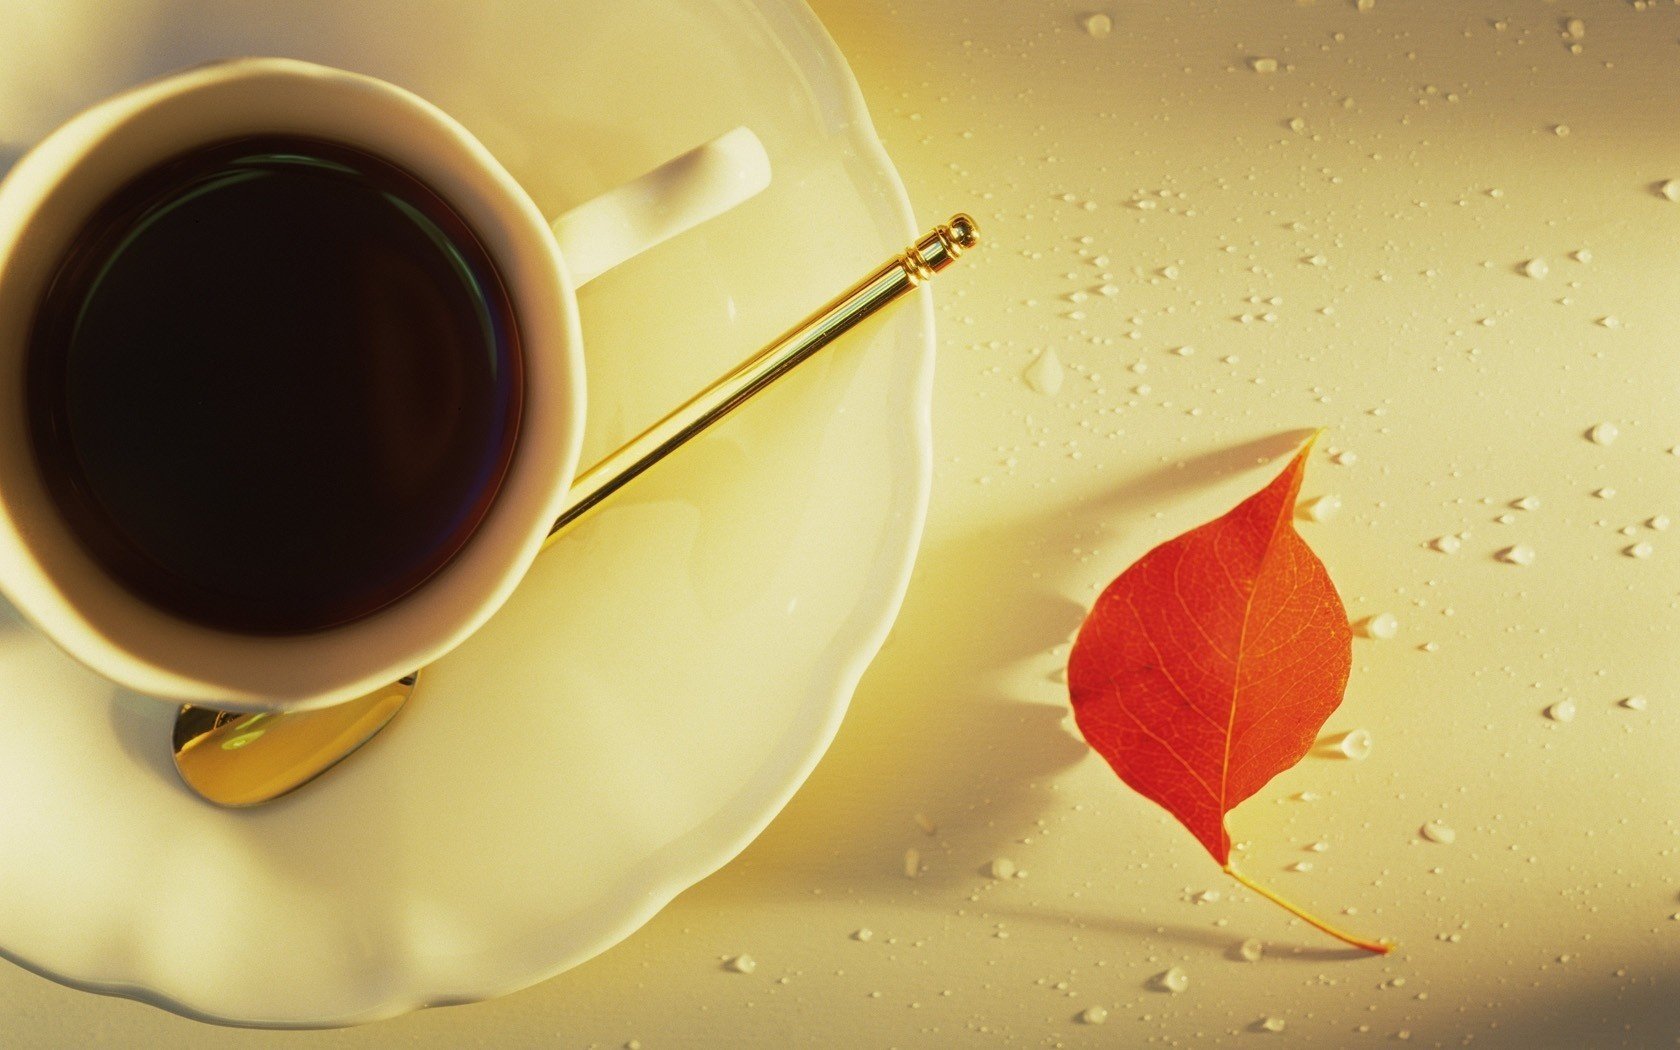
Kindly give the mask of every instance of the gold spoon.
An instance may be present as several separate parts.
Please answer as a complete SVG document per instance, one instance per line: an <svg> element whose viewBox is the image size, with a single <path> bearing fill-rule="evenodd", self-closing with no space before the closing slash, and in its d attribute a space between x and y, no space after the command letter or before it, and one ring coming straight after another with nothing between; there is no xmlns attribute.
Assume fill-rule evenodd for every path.
<svg viewBox="0 0 1680 1050"><path fill-rule="evenodd" d="M567 507L552 527L544 549L563 529L676 448L709 427L766 386L852 328L923 283L978 243L975 220L959 213L806 318L802 322L581 475L573 482ZM241 713L185 705L177 713L172 739L174 763L183 782L204 798L221 806L247 807L269 802L310 782L363 746L391 721L417 688L419 671L365 696L326 708L295 712Z"/></svg>

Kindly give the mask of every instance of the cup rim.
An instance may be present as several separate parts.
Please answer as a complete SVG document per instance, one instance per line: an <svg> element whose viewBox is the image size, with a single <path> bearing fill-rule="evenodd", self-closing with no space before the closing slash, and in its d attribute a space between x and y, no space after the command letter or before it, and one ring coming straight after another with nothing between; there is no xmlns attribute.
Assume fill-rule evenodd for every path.
<svg viewBox="0 0 1680 1050"><path fill-rule="evenodd" d="M479 236L507 287L521 334L526 399L513 455L491 508L458 553L421 586L377 612L338 627L296 635L245 635L182 620L133 596L99 567L73 537L41 485L27 441L0 465L0 593L69 655L119 685L164 699L249 711L303 710L349 700L394 681L443 655L470 635L504 603L536 554L564 504L582 445L585 401L584 368L575 288L549 223L520 185L464 126L431 103L397 85L366 75L288 58L243 57L188 68L146 82L92 105L47 135L0 180L0 311L13 285L27 307L25 319L0 320L0 400L12 400L13 445L26 417L21 378L39 286L62 254L26 250L73 236L80 222L53 217L54 208L73 218L87 216L62 202L95 163L119 168L94 203L152 164L196 145L263 131L311 134L377 153L415 173L455 207ZM181 141L174 149L143 140L139 130L149 125ZM137 149L153 155L129 162ZM194 138L195 120L207 130Z"/></svg>

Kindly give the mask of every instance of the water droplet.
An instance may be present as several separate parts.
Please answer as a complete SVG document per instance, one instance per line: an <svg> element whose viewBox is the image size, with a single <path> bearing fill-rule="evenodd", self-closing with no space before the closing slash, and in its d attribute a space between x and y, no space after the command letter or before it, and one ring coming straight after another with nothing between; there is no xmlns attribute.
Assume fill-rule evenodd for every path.
<svg viewBox="0 0 1680 1050"><path fill-rule="evenodd" d="M1317 792L1309 791L1300 791L1291 796L1294 800L1302 802L1312 802L1317 801L1320 797Z"/></svg>
<svg viewBox="0 0 1680 1050"><path fill-rule="evenodd" d="M1614 329L1619 328L1621 323L1617 317L1613 315L1605 315L1597 319L1595 323L1601 327L1609 329Z"/></svg>
<svg viewBox="0 0 1680 1050"><path fill-rule="evenodd" d="M1586 34L1586 26L1583 19L1576 17L1565 19L1562 35L1565 39L1574 40L1583 39Z"/></svg>
<svg viewBox="0 0 1680 1050"><path fill-rule="evenodd" d="M1438 820L1432 820L1422 825L1419 832L1423 838L1431 842L1441 844L1452 844L1456 838L1456 832L1450 827Z"/></svg>
<svg viewBox="0 0 1680 1050"><path fill-rule="evenodd" d="M1536 559L1536 554L1532 547L1525 544L1517 544L1498 551L1495 556L1498 560L1510 564L1522 566L1532 565Z"/></svg>
<svg viewBox="0 0 1680 1050"><path fill-rule="evenodd" d="M1631 545L1623 549L1623 554L1628 557L1636 559L1647 559L1653 554L1654 548L1650 543L1642 541Z"/></svg>
<svg viewBox="0 0 1680 1050"><path fill-rule="evenodd" d="M869 942L874 936L873 931L868 928L860 928L851 933L851 938L860 942Z"/></svg>
<svg viewBox="0 0 1680 1050"><path fill-rule="evenodd" d="M1343 450L1338 450L1331 453L1330 458L1331 462L1337 465L1350 465L1357 462L1358 457L1354 452Z"/></svg>
<svg viewBox="0 0 1680 1050"><path fill-rule="evenodd" d="M1297 873L1308 873L1312 871L1314 866L1312 862L1303 860L1295 862L1287 866L1286 870Z"/></svg>
<svg viewBox="0 0 1680 1050"><path fill-rule="evenodd" d="M1259 1020L1258 1025L1264 1031L1270 1033L1280 1033L1286 1030L1286 1021L1282 1018L1274 1016L1268 1016Z"/></svg>
<svg viewBox="0 0 1680 1050"><path fill-rule="evenodd" d="M726 965L730 971L743 974L750 974L754 972L757 966L756 960L750 955L742 954L729 959Z"/></svg>
<svg viewBox="0 0 1680 1050"><path fill-rule="evenodd" d="M1666 531L1669 527L1671 523L1669 518L1664 515L1656 515L1646 520L1645 525L1649 528L1655 531Z"/></svg>
<svg viewBox="0 0 1680 1050"><path fill-rule="evenodd" d="M1108 1019L1109 1013L1103 1006L1093 1006L1085 1009L1078 1016L1079 1023L1090 1025L1101 1025Z"/></svg>
<svg viewBox="0 0 1680 1050"><path fill-rule="evenodd" d="M1602 446L1609 446L1619 437L1619 428L1612 422L1602 422L1595 425L1588 430L1586 435L1589 440Z"/></svg>
<svg viewBox="0 0 1680 1050"><path fill-rule="evenodd" d="M1304 119L1299 117L1293 117L1288 120L1287 125L1290 130L1297 132L1303 131L1306 127L1306 123Z"/></svg>
<svg viewBox="0 0 1680 1050"><path fill-rule="evenodd" d="M1592 491L1591 495L1602 500L1608 500L1614 498L1616 494L1616 489L1609 487L1601 487Z"/></svg>
<svg viewBox="0 0 1680 1050"><path fill-rule="evenodd" d="M1246 939L1238 947L1238 954L1243 961L1254 963L1260 961L1263 955L1264 947L1261 941L1254 939Z"/></svg>
<svg viewBox="0 0 1680 1050"><path fill-rule="evenodd" d="M1577 713L1577 707L1574 701L1569 699L1564 699L1553 704L1545 709L1545 715L1554 722L1567 723L1573 721Z"/></svg>
<svg viewBox="0 0 1680 1050"><path fill-rule="evenodd" d="M1647 709L1648 703L1645 697L1641 695L1631 695L1619 701L1620 706L1630 710L1643 711Z"/></svg>
<svg viewBox="0 0 1680 1050"><path fill-rule="evenodd" d="M1326 265L1328 260L1323 254L1315 254L1302 259L1306 264L1317 267L1321 267Z"/></svg>
<svg viewBox="0 0 1680 1050"><path fill-rule="evenodd" d="M1552 132L1558 137L1567 137L1570 133L1570 127L1566 124L1560 124L1552 125Z"/></svg>
<svg viewBox="0 0 1680 1050"><path fill-rule="evenodd" d="M1342 500L1334 495L1326 494L1314 497L1302 502L1299 507L1299 513L1306 518L1315 522L1324 522L1335 516L1342 507Z"/></svg>
<svg viewBox="0 0 1680 1050"><path fill-rule="evenodd" d="M1593 258L1592 252L1589 249L1583 248L1571 252L1570 257L1577 262L1585 264L1591 262Z"/></svg>
<svg viewBox="0 0 1680 1050"><path fill-rule="evenodd" d="M1660 184L1659 191L1663 197L1672 202L1680 202L1680 179L1669 179Z"/></svg>
<svg viewBox="0 0 1680 1050"><path fill-rule="evenodd" d="M990 862L987 871L989 877L998 880L1004 880L1013 877L1017 870L1015 863L1007 857L999 857Z"/></svg>
<svg viewBox="0 0 1680 1050"><path fill-rule="evenodd" d="M1537 257L1526 261L1521 266L1522 273L1527 277L1538 280L1546 278L1550 271L1548 262L1543 258Z"/></svg>
<svg viewBox="0 0 1680 1050"><path fill-rule="evenodd" d="M1441 553L1452 554L1461 549L1462 541L1456 536L1448 534L1435 538L1427 542L1429 547Z"/></svg>
<svg viewBox="0 0 1680 1050"><path fill-rule="evenodd" d="M1399 622L1393 614L1385 612L1359 620L1353 625L1355 631L1363 637L1379 640L1387 640L1395 637L1399 628Z"/></svg>
<svg viewBox="0 0 1680 1050"><path fill-rule="evenodd" d="M1277 59L1269 57L1257 57L1250 60L1250 65L1254 72L1262 74L1268 74L1275 73L1279 67Z"/></svg>
<svg viewBox="0 0 1680 1050"><path fill-rule="evenodd" d="M1159 989L1175 994L1181 993L1187 989L1189 984L1188 974L1180 967L1174 966L1156 976L1155 983Z"/></svg>
<svg viewBox="0 0 1680 1050"><path fill-rule="evenodd" d="M1337 748L1346 758L1357 761L1362 761L1370 755L1374 745L1374 740L1371 733L1364 729L1357 729L1342 735L1336 742Z"/></svg>
<svg viewBox="0 0 1680 1050"><path fill-rule="evenodd" d="M1047 396L1053 396L1060 390L1064 380L1064 369L1054 349L1046 347L1027 368L1023 374L1025 380L1031 389Z"/></svg>
<svg viewBox="0 0 1680 1050"><path fill-rule="evenodd" d="M1101 39L1109 36L1113 28L1113 20L1108 14L1099 12L1086 16L1081 23L1087 34L1094 38Z"/></svg>
<svg viewBox="0 0 1680 1050"><path fill-rule="evenodd" d="M1537 497L1531 496L1526 496L1512 501L1510 505L1512 508L1525 511L1532 511L1537 509L1541 506L1541 502Z"/></svg>

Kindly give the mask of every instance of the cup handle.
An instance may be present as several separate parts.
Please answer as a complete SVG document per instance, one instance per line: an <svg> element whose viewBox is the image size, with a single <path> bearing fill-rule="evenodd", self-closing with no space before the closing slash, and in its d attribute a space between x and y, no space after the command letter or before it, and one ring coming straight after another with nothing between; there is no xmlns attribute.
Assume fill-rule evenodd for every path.
<svg viewBox="0 0 1680 1050"><path fill-rule="evenodd" d="M574 283L579 286L648 249L734 207L767 188L770 180L770 164L762 143L749 128L738 127L671 160L634 179L572 209L553 221L552 228Z"/></svg>

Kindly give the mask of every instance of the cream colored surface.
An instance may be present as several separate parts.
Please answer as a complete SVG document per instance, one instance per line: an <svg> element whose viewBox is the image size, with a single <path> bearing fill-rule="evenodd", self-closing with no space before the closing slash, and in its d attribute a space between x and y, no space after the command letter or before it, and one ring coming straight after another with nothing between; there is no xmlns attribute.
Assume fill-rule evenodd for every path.
<svg viewBox="0 0 1680 1050"><path fill-rule="evenodd" d="M1680 695L1675 694L1679 533L1643 523L1680 514L1676 237L1680 208L1655 188L1680 174L1675 128L1680 7L1621 3L1192 3L1115 5L1110 36L1088 36L1076 5L818 2L818 10L850 58L923 217L969 207L990 241L942 290L935 504L905 613L815 776L750 851L604 957L515 997L307 1039L325 1047L1103 1046L1248 1044L1551 1047L1671 1045L1679 1030ZM1376 744L1366 762L1310 758L1232 816L1250 874L1401 948L1386 960L1352 957L1224 880L1186 832L1122 787L1068 732L1055 668L1093 592L1149 546L1225 508L1268 476L1255 457L1283 449L1279 434L1327 424L1306 492L1340 496L1340 515L1300 527L1330 567L1353 616L1394 613L1396 638L1356 641L1354 681L1329 730L1370 729ZM8 1046L277 1046L299 1038L203 1028L136 1005L80 996L14 970L0 977L0 1019ZM1047 349L1065 369L1058 394L1036 393L1021 375ZM1190 976L1184 993L1155 991L1152 978L1174 965ZM1234 947L1251 936L1267 943L1260 963L1242 963ZM999 882L982 873L1001 857L1028 874ZM1451 845L1421 837L1431 819L1457 832ZM1519 543L1536 553L1527 567L1495 557ZM1620 431L1608 446L1584 436L1605 421ZM1581 54L1569 53L1569 18L1582 19ZM1563 723L1541 712L1567 699L1577 714ZM1100 1028L1074 1020L1093 1005L1109 1011ZM757 961L750 974L721 965L744 952ZM1518 272L1536 256L1550 264L1543 279ZM1456 554L1424 545L1465 532ZM1265 1016L1287 1022L1281 1035L1254 1030Z"/></svg>

